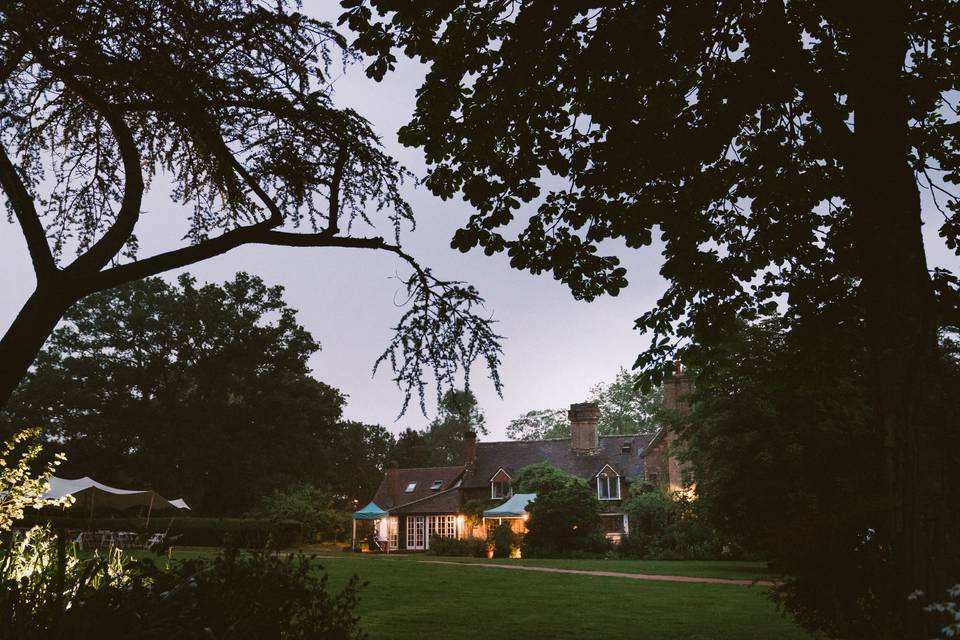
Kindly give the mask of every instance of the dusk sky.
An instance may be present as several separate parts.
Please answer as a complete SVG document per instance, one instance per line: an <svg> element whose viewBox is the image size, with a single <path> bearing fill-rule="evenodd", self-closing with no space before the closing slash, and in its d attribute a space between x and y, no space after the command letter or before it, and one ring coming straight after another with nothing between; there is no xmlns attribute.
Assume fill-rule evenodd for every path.
<svg viewBox="0 0 960 640"><path fill-rule="evenodd" d="M443 278L465 280L475 285L488 302L488 310L498 320L497 331L506 337L501 375L505 387L503 399L498 398L482 367L474 369L472 382L491 431L487 439L503 439L507 421L531 409L558 408L586 399L590 386L612 379L620 366L630 366L647 339L631 329L634 319L653 305L666 286L659 274L660 250L656 245L643 251L619 252L631 284L616 298L604 298L589 304L575 301L565 287L548 276L535 277L509 268L506 256L485 257L480 251L464 255L448 247L453 233L467 218L471 209L458 198L445 202L412 185L406 192L419 220L416 232L403 235L404 247ZM324 347L310 362L316 377L349 395L346 418L384 425L395 432L407 426L422 428L427 421L414 406L396 422L403 398L384 369L371 379L371 367L388 342L390 329L404 311L395 305L401 288L394 274L407 274L406 266L392 255L358 250L245 247L187 269L201 281L222 282L240 270L260 275L267 283L284 285L288 304L300 311L299 320ZM337 103L353 107L370 120L381 135L386 149L417 175L425 174L420 151L402 148L396 140L397 129L408 121L424 69L415 63L401 60L400 69L379 84L367 79L360 65L351 66L335 83ZM0 237L0 301L0 327L6 328L34 287L34 277L19 227L6 224ZM178 246L186 229L186 212L169 201L160 176L145 202L145 211L137 231L143 256ZM929 265L957 269L958 261L936 236L941 216L925 198L926 233ZM305 3L307 12L321 5L334 14L337 3ZM379 233L390 235L388 224Z"/></svg>

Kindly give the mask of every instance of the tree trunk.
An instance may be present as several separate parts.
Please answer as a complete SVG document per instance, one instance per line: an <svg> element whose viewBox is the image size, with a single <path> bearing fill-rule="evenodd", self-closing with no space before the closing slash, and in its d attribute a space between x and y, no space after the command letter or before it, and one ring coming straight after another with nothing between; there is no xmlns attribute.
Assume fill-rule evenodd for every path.
<svg viewBox="0 0 960 640"><path fill-rule="evenodd" d="M947 529L945 488L942 482L944 454L937 446L942 428L925 409L925 402L937 380L937 331L932 284L928 273L921 231L921 207L917 181L909 161L908 114L903 69L907 49L905 4L881 3L857 12L851 52L852 102L854 110L854 148L849 168L851 198L862 281L861 292L864 306L876 425L884 443L888 518L880 538L889 545L892 572L884 599L904 625L907 637L926 637L919 609L906 598L916 588L936 596L945 586Z"/></svg>
<svg viewBox="0 0 960 640"><path fill-rule="evenodd" d="M48 283L38 287L24 305L13 323L0 341L0 408L5 405L28 371L46 340L71 305L82 297L80 293L54 283Z"/></svg>

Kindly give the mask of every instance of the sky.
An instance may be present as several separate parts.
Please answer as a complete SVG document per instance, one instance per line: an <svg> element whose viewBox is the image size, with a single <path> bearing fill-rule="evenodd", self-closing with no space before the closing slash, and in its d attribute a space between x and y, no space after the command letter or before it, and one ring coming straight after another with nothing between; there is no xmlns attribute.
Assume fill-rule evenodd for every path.
<svg viewBox="0 0 960 640"><path fill-rule="evenodd" d="M459 198L443 202L422 188L407 187L405 193L417 216L417 231L403 235L404 248L443 278L469 281L478 288L505 339L501 378L505 388L500 399L480 366L472 371L472 387L487 418L488 440L504 439L507 422L532 409L561 408L586 399L592 386L613 379L621 365L629 367L648 341L632 328L634 319L653 306L667 284L658 274L661 258L659 244L640 251L619 251L631 284L616 297L605 297L589 303L574 300L567 288L548 275L534 276L510 268L504 255L489 257L478 251L463 254L448 247L451 236L472 212ZM404 311L395 304L401 290L395 275L408 272L401 261L388 253L328 248L244 247L185 269L202 281L223 282L241 270L261 276L267 284L284 285L286 302L299 312L298 319L323 346L310 362L314 376L348 395L345 418L383 425L395 433L406 427L423 428L428 421L415 406L398 419L403 397L385 368L372 377L372 366L389 341L391 327ZM420 64L402 59L396 71L379 84L366 78L360 65L352 66L334 82L336 103L354 108L372 122L387 151L417 175L424 176L425 167L419 150L404 148L397 141L396 131L409 120L424 70ZM0 221L0 331L5 330L31 292L35 282L23 239L17 227ZM138 231L142 256L180 246L186 227L186 212L170 202L161 186L147 195ZM938 214L927 200L924 211L929 264L957 269L957 260L936 236ZM335 15L336 2L306 1L304 9L321 17ZM163 277L173 280L181 271L173 271Z"/></svg>

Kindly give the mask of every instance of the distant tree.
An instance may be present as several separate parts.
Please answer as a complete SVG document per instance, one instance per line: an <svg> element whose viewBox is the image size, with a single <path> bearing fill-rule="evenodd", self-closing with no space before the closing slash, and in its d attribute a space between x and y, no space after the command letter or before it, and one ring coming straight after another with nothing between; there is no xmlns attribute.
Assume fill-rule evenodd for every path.
<svg viewBox="0 0 960 640"><path fill-rule="evenodd" d="M392 457L403 467L444 466L463 463L463 437L468 430L483 435L488 434L485 418L477 403L476 396L468 389L451 389L444 394L439 403L437 416L423 432L407 428L398 438Z"/></svg>
<svg viewBox="0 0 960 640"><path fill-rule="evenodd" d="M560 409L547 409L543 410L533 410L516 419L511 420L506 429L507 437L514 440L536 440L552 438L564 438L570 436L570 428L566 410Z"/></svg>
<svg viewBox="0 0 960 640"><path fill-rule="evenodd" d="M621 368L611 383L602 383L591 388L589 400L598 404L600 411L598 426L598 432L603 435L642 433L653 433L658 427L656 417L662 403L662 392L660 387L644 388L641 383L641 375Z"/></svg>
<svg viewBox="0 0 960 640"><path fill-rule="evenodd" d="M268 287L258 278L241 273L223 285L198 285L190 275L182 275L174 286L155 277L90 296L71 309L38 358L36 365L0 415L10 429L30 420L43 424L44 435L69 455L63 474L89 476L123 485L150 486L171 497L184 496L199 513L238 514L250 508L262 494L304 480L327 488L346 503L370 495L392 440L382 428L339 422L345 399L338 391L310 377L307 360L320 346L296 320L296 312L283 302L281 287Z"/></svg>
<svg viewBox="0 0 960 640"><path fill-rule="evenodd" d="M960 302L960 280L927 261L920 193L925 190L943 217L937 228L948 249L960 251L960 201L952 185L960 179L960 112L957 108L960 5L944 0L864 4L801 0L690 2L536 2L405 3L394 0L347 0L342 18L358 34L355 45L371 56L368 74L381 79L401 53L428 66L412 119L400 132L402 143L423 149L430 169L425 183L443 199L460 194L476 211L452 239L456 249L508 254L511 266L537 274L549 272L583 300L618 292L629 283L616 248L632 251L661 240L666 293L635 324L653 338L638 362L654 382L668 374L671 361L715 337L730 319L784 309L789 320L830 319L835 300L855 292L866 368L872 438L881 444L879 474L869 477L886 489L884 512L875 534L891 554L877 592L903 625L884 632L891 637L928 638L921 617L905 598L917 588L940 594L956 580L960 495L942 479L955 426L926 410L944 392L936 334ZM535 203L536 209L517 221L523 203Z"/></svg>
<svg viewBox="0 0 960 640"><path fill-rule="evenodd" d="M262 497L259 504L249 513L255 517L276 521L291 520L299 522L303 525L304 540L311 541L316 539L325 540L344 540L350 535L350 513L337 504L338 502L329 492L307 483L295 483L283 489L276 489L270 494Z"/></svg>
<svg viewBox="0 0 960 640"><path fill-rule="evenodd" d="M604 435L639 433L650 433L658 428L657 415L662 403L662 392L659 386L645 387L641 384L641 376L621 368L612 382L598 384L590 389L588 401L597 403L600 410L598 433ZM515 440L529 440L570 437L570 428L566 409L546 409L530 411L509 423L506 432L508 437Z"/></svg>
<svg viewBox="0 0 960 640"><path fill-rule="evenodd" d="M424 393L425 375L433 373L439 394L478 358L488 365L498 390L499 343L488 316L475 313L482 300L472 286L440 280L400 247L401 228L415 220L399 189L409 174L384 153L368 122L352 110L333 104L334 59L347 63L354 58L333 26L293 11L299 3L282 0L267 4L253 0L93 0L37 2L13 0L0 5L0 183L9 219L20 225L35 272L36 288L0 341L0 407L8 400L54 329L73 304L91 294L207 259L247 244L365 249L389 252L406 262L413 274L404 281L409 303L379 364L390 366L407 399ZM138 256L138 221L153 178L161 172L170 183L171 204L184 207L184 246L146 257ZM362 226L374 227L376 211L390 236L359 234Z"/></svg>

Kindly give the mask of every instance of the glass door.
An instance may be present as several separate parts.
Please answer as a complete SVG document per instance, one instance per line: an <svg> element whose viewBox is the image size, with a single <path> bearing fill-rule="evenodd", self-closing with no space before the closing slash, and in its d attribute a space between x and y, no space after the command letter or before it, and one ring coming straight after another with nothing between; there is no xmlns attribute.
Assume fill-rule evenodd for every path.
<svg viewBox="0 0 960 640"><path fill-rule="evenodd" d="M425 549L425 516L408 516L406 519L407 527L406 548L409 550L421 550Z"/></svg>

